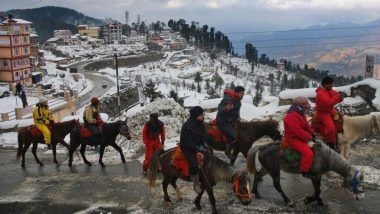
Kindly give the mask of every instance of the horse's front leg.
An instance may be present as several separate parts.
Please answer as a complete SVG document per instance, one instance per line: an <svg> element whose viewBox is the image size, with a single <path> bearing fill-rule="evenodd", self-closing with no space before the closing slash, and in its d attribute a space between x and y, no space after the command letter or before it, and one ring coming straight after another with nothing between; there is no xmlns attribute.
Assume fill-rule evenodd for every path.
<svg viewBox="0 0 380 214"><path fill-rule="evenodd" d="M50 142L52 143L53 158L53 160L56 165L59 164L56 157L56 152L57 142L55 141Z"/></svg>
<svg viewBox="0 0 380 214"><path fill-rule="evenodd" d="M205 188L202 184L201 189L201 190L198 194L194 201L195 204L197 209L200 210L202 210L201 204L200 204L203 193L204 193Z"/></svg>
<svg viewBox="0 0 380 214"><path fill-rule="evenodd" d="M83 160L87 166L92 166L91 162L90 162L87 160L85 155L86 145L85 143L81 143L81 145L80 152L83 159Z"/></svg>
<svg viewBox="0 0 380 214"><path fill-rule="evenodd" d="M121 159L123 163L126 163L125 158L122 151L121 147L119 147L115 142L111 144L112 147L120 153Z"/></svg>
<svg viewBox="0 0 380 214"><path fill-rule="evenodd" d="M283 191L281 187L280 181L280 177L279 173L277 174L276 172L276 175L271 174L271 176L273 180L273 184L275 188L281 195L285 203L285 205L289 206L290 207L295 207L295 204L291 201L290 200Z"/></svg>
<svg viewBox="0 0 380 214"><path fill-rule="evenodd" d="M105 165L102 160L104 154L105 146L106 145L100 144L100 150L99 165L100 163L101 167L105 167Z"/></svg>
<svg viewBox="0 0 380 214"><path fill-rule="evenodd" d="M263 178L266 174L267 173L265 169L263 168L258 172L257 173L254 177L254 181L252 189L251 193L252 192L254 194L257 199L261 199L261 196L258 191L258 187L259 181L260 183L263 179Z"/></svg>
<svg viewBox="0 0 380 214"><path fill-rule="evenodd" d="M208 194L209 198L212 208L212 212L213 214L217 214L218 212L216 208L215 198L214 196L212 187L208 186L207 185L206 190Z"/></svg>
<svg viewBox="0 0 380 214"><path fill-rule="evenodd" d="M321 176L317 176L313 178L311 178L314 189L314 195L312 196L307 197L305 200L305 204L308 204L312 202L317 201L318 205L323 206L324 206L324 201L320 198L321 188L320 190L321 180Z"/></svg>
<svg viewBox="0 0 380 214"><path fill-rule="evenodd" d="M233 148L232 159L230 159L230 165L234 165L235 162L240 151L240 148L237 146L236 146Z"/></svg>
<svg viewBox="0 0 380 214"><path fill-rule="evenodd" d="M21 167L23 167L24 169L25 165L25 155L27 151L31 144L31 142L26 142L22 150L22 158Z"/></svg>
<svg viewBox="0 0 380 214"><path fill-rule="evenodd" d="M39 160L39 159L36 152L37 151L38 143L39 142L34 142L33 145L32 149L32 153L37 163L41 166L45 165Z"/></svg>

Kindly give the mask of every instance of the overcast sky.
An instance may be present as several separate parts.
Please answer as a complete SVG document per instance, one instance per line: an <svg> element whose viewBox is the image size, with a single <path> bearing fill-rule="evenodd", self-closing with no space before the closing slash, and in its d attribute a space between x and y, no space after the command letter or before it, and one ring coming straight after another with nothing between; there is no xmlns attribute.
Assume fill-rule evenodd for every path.
<svg viewBox="0 0 380 214"><path fill-rule="evenodd" d="M215 27L225 32L241 30L272 30L301 28L316 24L326 24L344 22L364 23L378 19L380 19L380 0L0 0L0 11L12 9L19 9L32 8L44 6L61 6L71 8L90 16L98 18L102 18L109 17L125 23L124 11L128 10L130 14L130 21L135 23L137 14L141 14L141 20L153 21L160 20L167 22L171 18L183 18L188 21L192 20Z"/></svg>

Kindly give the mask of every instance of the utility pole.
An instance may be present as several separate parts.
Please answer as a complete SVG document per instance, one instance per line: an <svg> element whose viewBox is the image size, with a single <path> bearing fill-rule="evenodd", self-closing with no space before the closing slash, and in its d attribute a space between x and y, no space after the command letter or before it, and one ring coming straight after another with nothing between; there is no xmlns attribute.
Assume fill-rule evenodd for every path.
<svg viewBox="0 0 380 214"><path fill-rule="evenodd" d="M116 52L114 55L114 63L116 71L117 88L117 95L118 103L117 101L118 107L118 113L120 116L120 96L119 83L119 79L118 64L118 60Z"/></svg>

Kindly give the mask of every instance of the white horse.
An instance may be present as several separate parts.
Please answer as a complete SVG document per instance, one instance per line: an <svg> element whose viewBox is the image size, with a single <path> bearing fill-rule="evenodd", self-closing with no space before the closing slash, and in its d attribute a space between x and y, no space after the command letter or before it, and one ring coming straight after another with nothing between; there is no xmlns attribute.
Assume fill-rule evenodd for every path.
<svg viewBox="0 0 380 214"><path fill-rule="evenodd" d="M365 136L371 136L375 135L380 134L380 114L368 114L370 115L358 116L344 116L343 121L343 133L338 133L338 137L337 139L339 148L341 149L342 154L344 158L348 159L349 155L350 144L356 140L360 137Z"/></svg>

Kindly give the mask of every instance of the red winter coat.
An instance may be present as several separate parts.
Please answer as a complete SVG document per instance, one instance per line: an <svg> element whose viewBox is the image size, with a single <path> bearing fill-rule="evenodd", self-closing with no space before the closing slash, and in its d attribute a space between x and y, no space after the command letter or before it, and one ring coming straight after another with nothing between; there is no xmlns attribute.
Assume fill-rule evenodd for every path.
<svg viewBox="0 0 380 214"><path fill-rule="evenodd" d="M315 132L314 131L312 127L308 124L306 117L306 115L302 115L296 111L295 111L287 113L284 119L285 138L289 144L291 144L293 140L299 140L303 142L307 142L311 140L312 138L311 133Z"/></svg>
<svg viewBox="0 0 380 214"><path fill-rule="evenodd" d="M160 128L161 126L160 131L156 132L152 132L150 133L148 128L148 124L145 124L143 128L142 136L143 140L143 143L147 145L156 142L160 142L163 144L164 144L165 140L165 129L163 123L160 121L159 120ZM161 136L161 142L160 140L159 136Z"/></svg>
<svg viewBox="0 0 380 214"><path fill-rule="evenodd" d="M334 106L343 100L341 95L338 93L333 89L332 89L329 91L322 87L318 87L316 90L316 110L318 114L332 114L335 110L334 111Z"/></svg>

